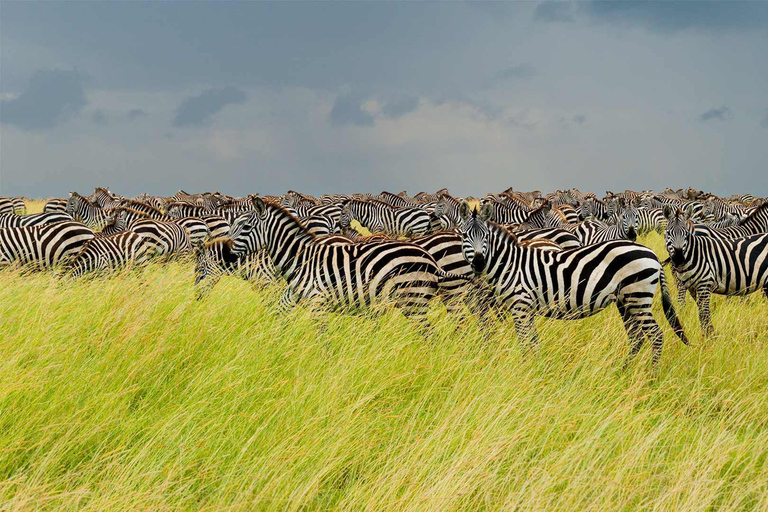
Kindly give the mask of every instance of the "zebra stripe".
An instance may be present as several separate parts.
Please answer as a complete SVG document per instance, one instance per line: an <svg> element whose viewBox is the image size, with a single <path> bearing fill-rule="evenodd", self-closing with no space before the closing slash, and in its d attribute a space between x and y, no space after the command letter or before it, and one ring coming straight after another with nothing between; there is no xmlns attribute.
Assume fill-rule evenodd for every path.
<svg viewBox="0 0 768 512"><path fill-rule="evenodd" d="M20 227L0 229L0 268L18 260L22 265L30 263L45 267L49 267L65 263L80 251L85 243L94 237L93 232L83 224L72 221L59 222L59 223L26 227Z"/></svg>
<svg viewBox="0 0 768 512"><path fill-rule="evenodd" d="M12 214L6 214L0 215L0 228L23 227L27 227L51 224L61 222L70 221L74 220L70 216L65 213L41 213L23 216Z"/></svg>
<svg viewBox="0 0 768 512"><path fill-rule="evenodd" d="M479 216L476 209L470 212L469 205L465 202L462 206L462 226L461 231L464 255L475 271L482 274L494 288L499 300L509 307L519 338L537 344L538 338L533 320L536 315L570 319L590 316L615 302L622 316L631 344L630 354L635 356L646 336L653 342L653 363L658 364L663 342L662 331L650 312L657 285L661 283L663 307L668 321L682 341L688 342L676 316L659 260L651 250L641 245L623 241L613 241L577 249L558 251L545 251L521 245L514 236L502 227Z"/></svg>
<svg viewBox="0 0 768 512"><path fill-rule="evenodd" d="M72 192L66 204L66 213L75 220L84 224L95 230L99 230L111 222L111 216L106 212L86 198L76 192Z"/></svg>
<svg viewBox="0 0 768 512"><path fill-rule="evenodd" d="M66 213L67 202L68 201L64 199L54 198L50 199L45 203L43 211L45 213Z"/></svg>
<svg viewBox="0 0 768 512"><path fill-rule="evenodd" d="M341 243L324 244L306 230L296 218L279 205L266 203L258 198L254 200L255 212L241 218L232 231L234 253L246 254L251 250L266 250L274 264L288 283L288 288L280 300L280 309L284 310L293 307L299 300L312 298L338 308L353 309L370 306L391 300L400 307L405 315L418 317L424 322L429 300L437 294L439 283L449 277L425 250L411 243L392 241L357 244Z"/></svg>
<svg viewBox="0 0 768 512"><path fill-rule="evenodd" d="M720 239L696 234L694 226L685 212L678 208L669 218L665 238L665 243L673 268L684 288L694 290L698 308L702 330L709 336L713 333L710 311L710 299L711 293L726 295L745 295L761 289L768 295L768 233L733 239Z"/></svg>
<svg viewBox="0 0 768 512"><path fill-rule="evenodd" d="M75 257L70 266L70 276L74 278L80 277L87 273L110 271L131 264L141 264L148 260L155 250L151 243L145 238L133 232L125 232L107 236L94 238L85 243L82 249Z"/></svg>
<svg viewBox="0 0 768 512"><path fill-rule="evenodd" d="M168 221L161 221L150 219L141 219L131 222L130 231L138 234L147 239L156 249L156 255L168 255L176 253L191 253L192 247L189 232L183 227L176 222Z"/></svg>
<svg viewBox="0 0 768 512"><path fill-rule="evenodd" d="M373 233L386 233L392 236L423 236L429 232L431 224L430 214L420 208L404 208L394 209L391 205L375 200L367 201L351 200L344 205L339 222L341 229L349 227L353 219Z"/></svg>

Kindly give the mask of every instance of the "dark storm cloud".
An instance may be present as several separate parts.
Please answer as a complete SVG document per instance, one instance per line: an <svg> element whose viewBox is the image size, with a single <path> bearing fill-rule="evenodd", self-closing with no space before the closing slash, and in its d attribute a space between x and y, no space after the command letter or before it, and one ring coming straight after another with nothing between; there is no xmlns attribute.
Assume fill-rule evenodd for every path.
<svg viewBox="0 0 768 512"><path fill-rule="evenodd" d="M210 121L212 117L227 105L232 104L241 104L245 102L247 95L245 91L233 86L227 86L229 87L208 89L204 91L199 95L185 99L178 107L172 124L177 127L206 125Z"/></svg>
<svg viewBox="0 0 768 512"><path fill-rule="evenodd" d="M415 96L404 96L385 103L382 109L384 115L390 118L397 119L417 109L419 105L419 98Z"/></svg>
<svg viewBox="0 0 768 512"><path fill-rule="evenodd" d="M764 28L768 20L768 2L750 1L667 1L627 0L614 2L604 1L592 1L579 4L579 12L594 20L613 24L620 23L632 25L637 24L658 32L674 32L685 29L702 29L715 30L755 28Z"/></svg>
<svg viewBox="0 0 768 512"><path fill-rule="evenodd" d="M131 110L125 115L130 119L133 120L138 118L147 116L147 112L140 108L135 108Z"/></svg>
<svg viewBox="0 0 768 512"><path fill-rule="evenodd" d="M587 120L587 116L584 114L579 114L572 117L572 121L577 124L581 125L585 124Z"/></svg>
<svg viewBox="0 0 768 512"><path fill-rule="evenodd" d="M722 107L710 109L702 113L699 117L700 122L706 122L712 120L725 121L733 119L733 114L729 108L723 105Z"/></svg>
<svg viewBox="0 0 768 512"><path fill-rule="evenodd" d="M533 77L536 73L536 69L530 64L523 63L501 70L494 75L494 80L517 79L527 79Z"/></svg>
<svg viewBox="0 0 768 512"><path fill-rule="evenodd" d="M25 130L46 130L51 129L64 122L74 115L78 114L87 104L83 85L84 75L75 70L42 69L35 72L29 80L27 87L23 92L13 99L0 99L0 109L2 113L0 120L3 124L9 124Z"/></svg>
<svg viewBox="0 0 768 512"><path fill-rule="evenodd" d="M329 121L331 125L336 126L352 125L361 126L374 126L374 118L372 114L363 110L362 105L365 101L364 96L356 93L349 93L347 94L339 95L336 99L329 115Z"/></svg>
<svg viewBox="0 0 768 512"><path fill-rule="evenodd" d="M573 5L571 2L563 1L548 0L538 4L534 12L533 17L535 21L566 23L574 21L573 10Z"/></svg>

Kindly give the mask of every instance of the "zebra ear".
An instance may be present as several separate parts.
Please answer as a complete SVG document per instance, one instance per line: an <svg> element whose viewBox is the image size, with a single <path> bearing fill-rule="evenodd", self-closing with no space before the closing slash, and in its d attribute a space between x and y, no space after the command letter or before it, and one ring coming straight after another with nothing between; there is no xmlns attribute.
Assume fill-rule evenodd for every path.
<svg viewBox="0 0 768 512"><path fill-rule="evenodd" d="M480 218L484 220L489 220L493 213L493 205L490 203L486 203L482 205L480 212Z"/></svg>
<svg viewBox="0 0 768 512"><path fill-rule="evenodd" d="M256 212L257 212L259 216L263 216L266 211L266 205L262 199L262 198L256 196L252 198L252 202Z"/></svg>
<svg viewBox="0 0 768 512"><path fill-rule="evenodd" d="M468 202L466 201L462 201L462 202L459 209L459 214L462 221L466 220L472 213L471 208Z"/></svg>
<svg viewBox="0 0 768 512"><path fill-rule="evenodd" d="M670 218L674 212L674 210L670 205L666 204L665 204L663 208L663 215L666 219L670 219Z"/></svg>
<svg viewBox="0 0 768 512"><path fill-rule="evenodd" d="M685 216L685 220L688 220L692 217L693 211L692 207L692 203L688 203L683 210Z"/></svg>

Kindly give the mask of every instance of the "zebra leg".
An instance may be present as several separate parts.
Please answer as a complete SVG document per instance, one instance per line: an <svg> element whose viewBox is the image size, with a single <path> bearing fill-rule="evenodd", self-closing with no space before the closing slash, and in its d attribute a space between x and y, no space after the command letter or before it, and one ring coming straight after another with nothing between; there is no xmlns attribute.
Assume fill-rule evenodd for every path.
<svg viewBox="0 0 768 512"><path fill-rule="evenodd" d="M621 314L630 344L630 350L622 367L625 371L630 362L634 359L641 348L645 340L643 332L637 319L628 306L623 302L617 302L617 307Z"/></svg>
<svg viewBox="0 0 768 512"><path fill-rule="evenodd" d="M711 320L710 302L711 292L708 287L701 286L697 291L697 303L699 311L699 315L702 332L705 337L709 337L713 335L714 331Z"/></svg>
<svg viewBox="0 0 768 512"><path fill-rule="evenodd" d="M686 300L686 292L687 290L679 276L678 273L673 270L673 274L675 281L677 289L678 297L678 303L682 308L685 304Z"/></svg>
<svg viewBox="0 0 768 512"><path fill-rule="evenodd" d="M514 323L518 338L528 349L537 349L539 341L537 332L535 327L533 314L528 312L515 312L513 317Z"/></svg>

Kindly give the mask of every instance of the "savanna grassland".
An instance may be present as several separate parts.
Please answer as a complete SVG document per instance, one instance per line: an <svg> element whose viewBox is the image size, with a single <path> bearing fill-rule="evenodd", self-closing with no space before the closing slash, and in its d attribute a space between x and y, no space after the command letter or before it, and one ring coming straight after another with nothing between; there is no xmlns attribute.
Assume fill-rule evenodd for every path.
<svg viewBox="0 0 768 512"><path fill-rule="evenodd" d="M621 370L629 346L615 307L582 321L537 320L542 343L535 354L519 347L510 324L498 319L486 334L471 315L448 315L441 304L433 305L428 335L394 309L379 315L354 316L297 309L284 317L272 313L281 287L256 288L235 278L224 278L204 301L194 301L192 263L176 262L73 283L48 273L0 272L0 510L436 510L768 510L768 301L763 295L713 300L714 339L702 340L692 300L679 312L694 346L684 347L665 323L657 296L656 317L664 327L666 343L658 374L651 371L650 348L645 346L637 360ZM662 237L653 233L640 240L663 256Z"/></svg>

